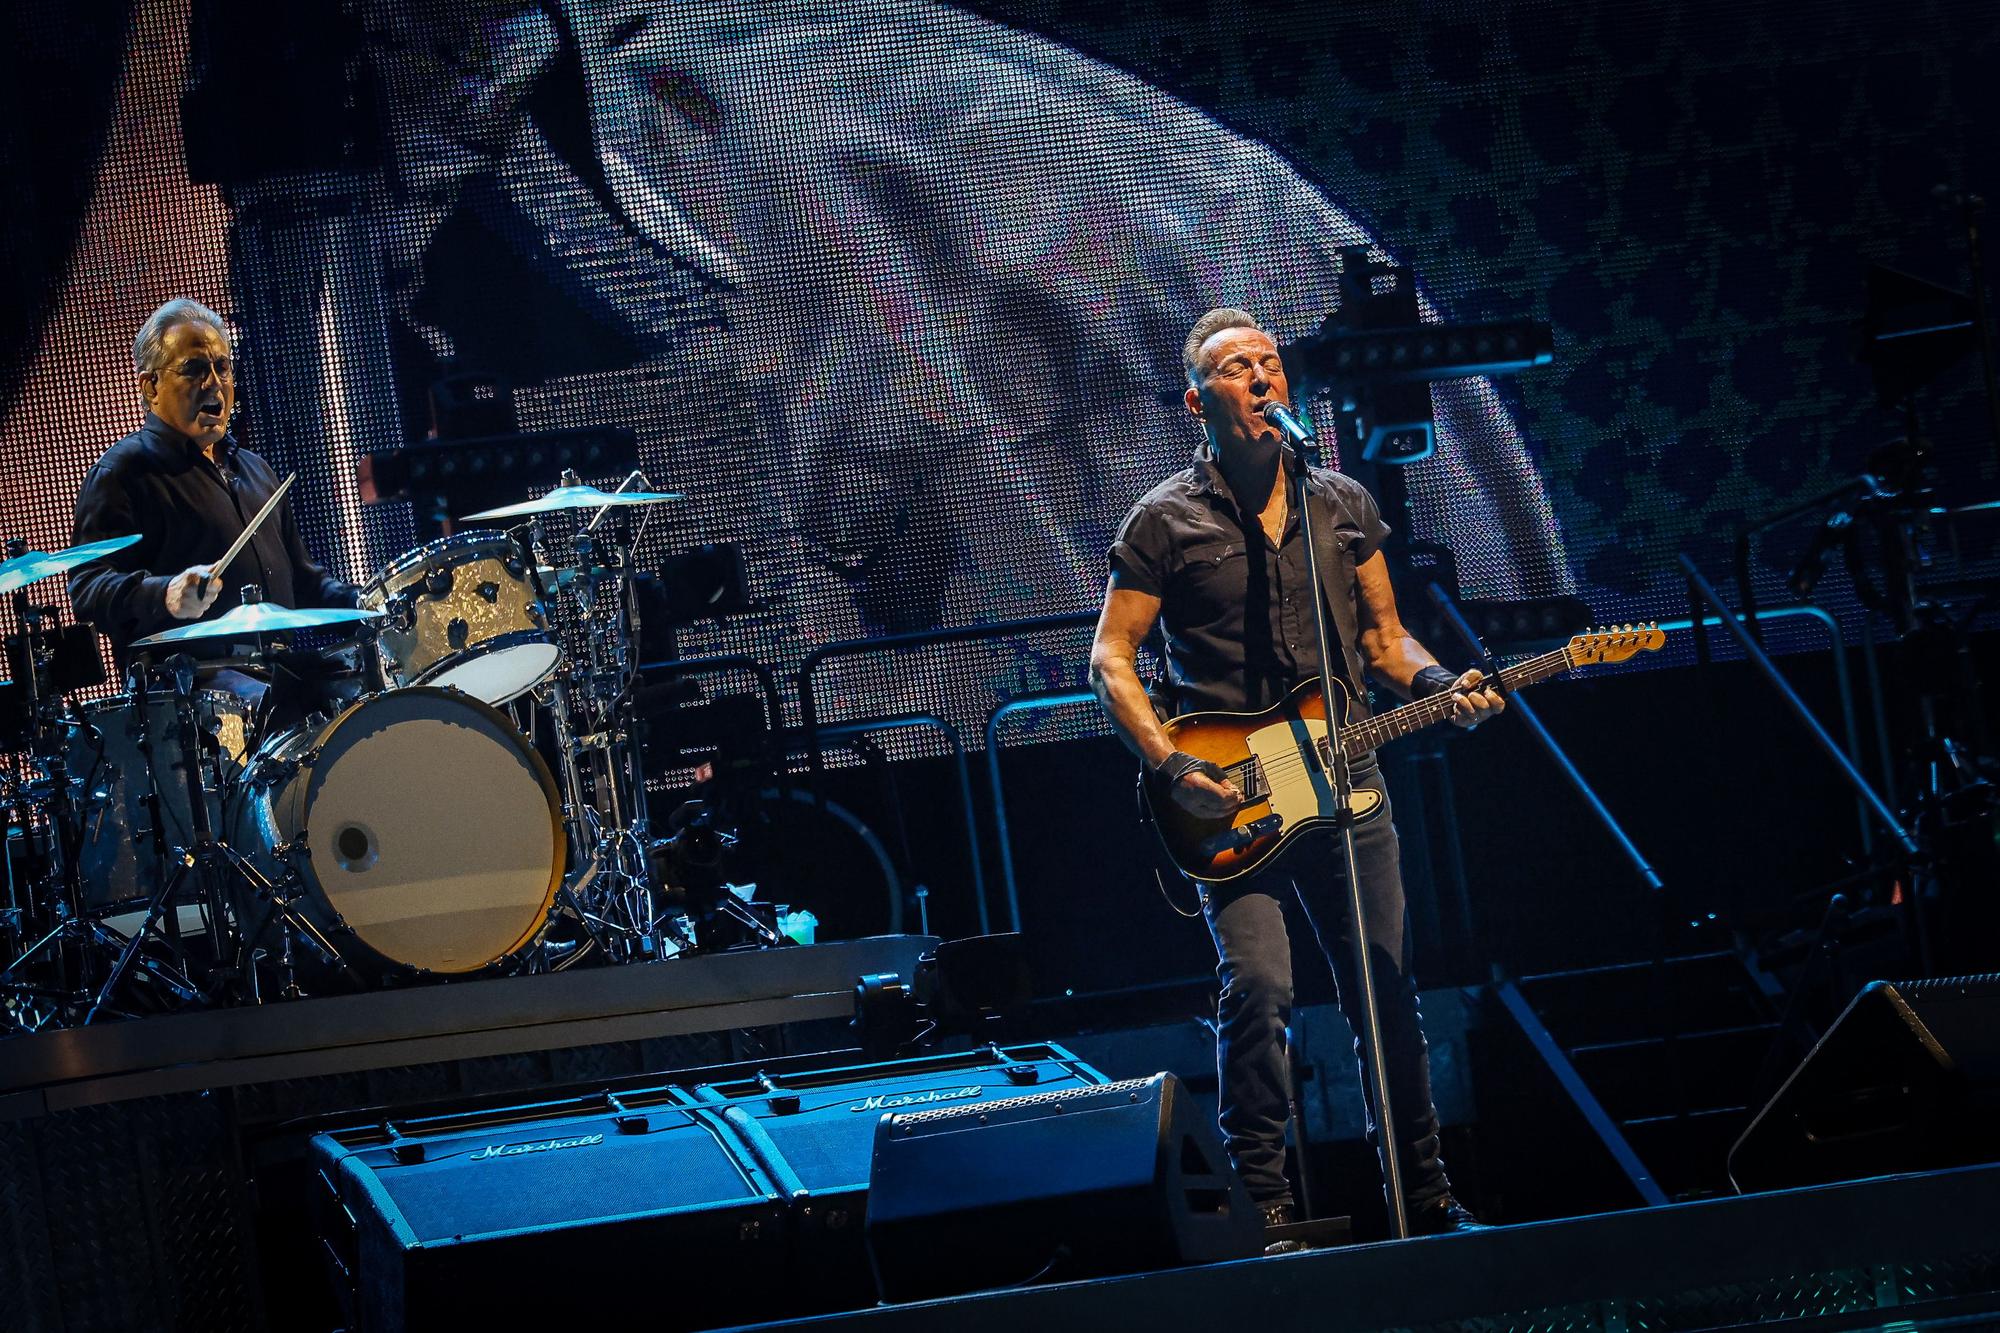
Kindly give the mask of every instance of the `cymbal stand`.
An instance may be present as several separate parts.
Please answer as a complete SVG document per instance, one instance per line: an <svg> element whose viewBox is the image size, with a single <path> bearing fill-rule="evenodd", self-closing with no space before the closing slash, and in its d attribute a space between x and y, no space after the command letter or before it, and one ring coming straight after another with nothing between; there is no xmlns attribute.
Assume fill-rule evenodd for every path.
<svg viewBox="0 0 2000 1333"><path fill-rule="evenodd" d="M33 1029L55 1020L63 1009L81 1002L88 994L75 989L88 984L90 945L113 946L116 938L85 913L79 861L82 827L62 746L48 712L54 703L46 686L50 654L43 634L53 609L31 605L24 587L10 595L21 644L22 680L31 727L30 753L42 780L18 791L26 828L37 805L41 806L51 861L40 898L49 905L50 927L0 971L0 992L20 999L37 996L56 1003L29 1016L20 1004L9 1004L10 1017L21 1027ZM47 986L24 980L28 971L45 955L51 968ZM181 979L169 976L161 978L171 989ZM8 542L9 554L19 554L19 542ZM30 794L28 787L40 788L39 796Z"/></svg>
<svg viewBox="0 0 2000 1333"><path fill-rule="evenodd" d="M629 545L597 535L594 523L573 536L571 558L557 586L568 586L578 605L584 661L560 668L545 687L563 776L568 834L581 859L563 887L569 905L610 959L623 962L663 957L683 946L666 931L667 917L656 910L648 858L644 790L632 734L628 695L636 667L625 603L631 555ZM540 519L526 524L538 594L547 597L540 571L550 563ZM574 474L564 473L563 485L575 484Z"/></svg>

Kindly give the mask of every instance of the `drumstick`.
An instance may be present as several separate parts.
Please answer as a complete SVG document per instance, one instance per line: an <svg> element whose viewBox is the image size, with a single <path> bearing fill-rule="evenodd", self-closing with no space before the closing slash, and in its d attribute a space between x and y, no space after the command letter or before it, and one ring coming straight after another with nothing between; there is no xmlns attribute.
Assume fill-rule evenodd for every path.
<svg viewBox="0 0 2000 1333"><path fill-rule="evenodd" d="M282 499L297 476L296 470L281 483L220 560L211 566L211 574L200 581L199 591L203 597L207 595L209 583L233 561Z"/></svg>

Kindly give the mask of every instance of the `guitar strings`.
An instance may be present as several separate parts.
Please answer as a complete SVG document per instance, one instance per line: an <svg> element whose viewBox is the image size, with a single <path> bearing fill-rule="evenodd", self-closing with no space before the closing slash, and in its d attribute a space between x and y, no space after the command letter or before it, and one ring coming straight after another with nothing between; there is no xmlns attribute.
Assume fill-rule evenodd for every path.
<svg viewBox="0 0 2000 1333"><path fill-rule="evenodd" d="M1442 693L1342 728L1343 751L1349 738L1358 737L1365 743L1360 747L1365 751L1428 726L1449 713L1453 695ZM1302 746L1266 762L1256 755L1222 769L1233 780L1240 775L1246 796L1251 794L1245 783L1264 778L1264 795L1274 789L1275 781L1310 769ZM1533 683L1538 672L1559 662L1569 668L1569 648L1565 646L1522 662L1499 673L1503 684L1510 689ZM1314 750L1330 763L1325 733L1312 738ZM1408 725L1391 721L1399 717L1409 719Z"/></svg>

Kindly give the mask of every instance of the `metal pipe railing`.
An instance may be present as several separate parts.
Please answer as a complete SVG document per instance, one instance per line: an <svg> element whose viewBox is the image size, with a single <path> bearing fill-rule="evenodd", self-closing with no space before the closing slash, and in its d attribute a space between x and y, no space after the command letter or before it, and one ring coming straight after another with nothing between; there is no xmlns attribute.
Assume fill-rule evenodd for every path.
<svg viewBox="0 0 2000 1333"><path fill-rule="evenodd" d="M1651 891L1658 892L1665 888L1663 880L1542 721L1528 700L1510 692L1507 706L1518 715L1625 855L1636 873ZM1453 601L1437 583L1428 584L1429 596L1447 623L1475 656L1486 657L1485 646Z"/></svg>
<svg viewBox="0 0 2000 1333"><path fill-rule="evenodd" d="M824 763L819 742L820 725L813 677L820 666L830 660L877 652L1020 636L1048 630L1092 627L1097 621L1097 611L1068 613L967 626L908 632L866 639L836 641L813 650L804 657L796 674L801 722L810 781L816 794Z"/></svg>
<svg viewBox="0 0 2000 1333"><path fill-rule="evenodd" d="M1825 728L1700 572L1686 552L1677 557L1692 590L1715 611L1749 659L1766 678L1811 737L1829 757L1903 853L1915 860L1921 853L1915 839Z"/></svg>
<svg viewBox="0 0 2000 1333"><path fill-rule="evenodd" d="M1024 697L1004 701L991 712L985 725L984 739L1002 881L1012 930L1018 933L1023 929L1021 910L999 759L998 733L1003 720L1017 714L1099 702L1094 692L1083 691Z"/></svg>
<svg viewBox="0 0 2000 1333"><path fill-rule="evenodd" d="M887 717L850 720L821 728L816 735L834 739L863 736L874 732L906 728L927 728L940 732L949 744L957 773L962 817L965 825L967 853L972 879L976 910L981 934L991 933L990 912L986 891L984 869L972 792L969 763L962 737L957 728L947 720L932 714L906 714ZM817 736L812 743L816 751L818 745Z"/></svg>
<svg viewBox="0 0 2000 1333"><path fill-rule="evenodd" d="M1857 716L1846 654L1846 641L1837 619L1822 607L1804 604L1773 607L1759 607L1754 613L1754 623L1794 618L1806 618L1820 623L1826 631L1833 661L1848 756L1859 766L1860 744ZM1866 803L1857 797L1857 814L1864 854L1872 855L1874 832ZM1697 620L1689 617L1658 622L1659 629L1670 632L1697 628ZM1699 632L1722 624L1721 616L1702 616L1699 622Z"/></svg>

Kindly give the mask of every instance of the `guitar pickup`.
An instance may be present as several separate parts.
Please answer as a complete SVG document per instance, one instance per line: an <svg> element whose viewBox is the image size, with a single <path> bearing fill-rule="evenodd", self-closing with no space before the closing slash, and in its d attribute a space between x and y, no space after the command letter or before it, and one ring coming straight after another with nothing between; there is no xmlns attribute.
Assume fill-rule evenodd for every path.
<svg viewBox="0 0 2000 1333"><path fill-rule="evenodd" d="M1278 813L1272 813L1240 826L1230 828L1204 841L1200 847L1205 856L1213 857L1228 852L1242 850L1261 838L1275 835L1282 829L1284 821Z"/></svg>

